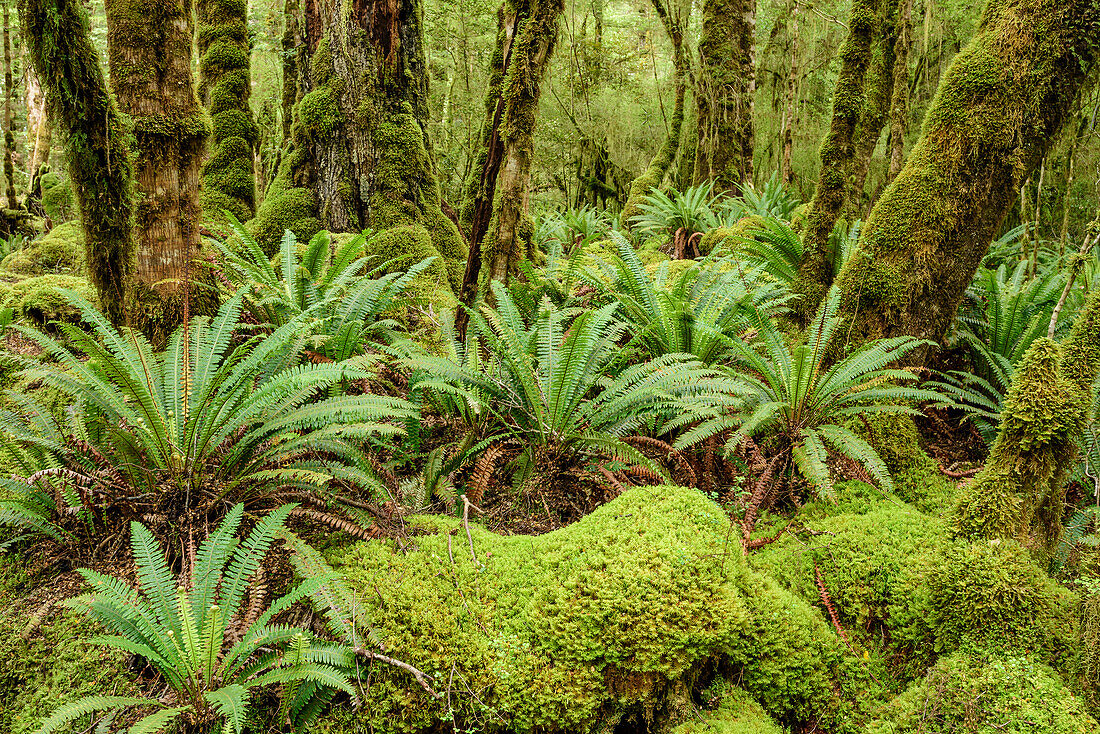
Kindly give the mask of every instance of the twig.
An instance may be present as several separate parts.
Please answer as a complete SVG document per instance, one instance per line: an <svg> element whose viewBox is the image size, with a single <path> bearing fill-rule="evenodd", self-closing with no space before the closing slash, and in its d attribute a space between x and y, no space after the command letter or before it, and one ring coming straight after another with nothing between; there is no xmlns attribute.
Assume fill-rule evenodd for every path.
<svg viewBox="0 0 1100 734"><path fill-rule="evenodd" d="M828 593L819 565L815 563L814 567L815 569L816 584L822 601L825 606L831 621L838 634L850 650L854 653L851 643L845 631L841 626L837 612Z"/></svg>
<svg viewBox="0 0 1100 734"><path fill-rule="evenodd" d="M1070 269L1070 274L1059 300L1052 313L1047 335L1048 337L1053 340L1059 316L1068 298L1078 272L1082 264L1082 259L1088 252L1092 245L1091 240L1087 235L1078 253L1078 257L1074 259Z"/></svg>
<svg viewBox="0 0 1100 734"><path fill-rule="evenodd" d="M972 469L961 471L953 471L938 464L939 471L948 478L959 479L972 477L979 473L983 467L977 467Z"/></svg>
<svg viewBox="0 0 1100 734"><path fill-rule="evenodd" d="M464 493L461 497L463 504L463 523L469 544L471 555L475 564L481 564L478 559L474 550L474 546L468 520L468 514L471 507L479 513L483 512L480 508L470 502Z"/></svg>
<svg viewBox="0 0 1100 734"><path fill-rule="evenodd" d="M429 683L430 677L421 671L409 664L391 657L372 651L362 647L355 647L354 653L359 656L389 664L402 669L412 674L422 688L431 696L436 700L440 700L442 695L434 691Z"/></svg>

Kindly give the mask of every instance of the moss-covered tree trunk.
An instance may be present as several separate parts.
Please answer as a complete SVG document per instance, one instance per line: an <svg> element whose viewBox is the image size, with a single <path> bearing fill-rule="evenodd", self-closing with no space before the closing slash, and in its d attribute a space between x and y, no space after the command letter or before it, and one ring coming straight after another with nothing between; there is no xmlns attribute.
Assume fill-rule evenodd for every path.
<svg viewBox="0 0 1100 734"><path fill-rule="evenodd" d="M250 63L250 43L247 24L248 6L246 0L197 0L200 81L199 92L212 120L210 155L203 169L203 208L209 217L220 219L222 211L228 211L241 221L249 220L255 213L256 197L254 167L254 153L258 139L258 131L249 106L251 84Z"/></svg>
<svg viewBox="0 0 1100 734"><path fill-rule="evenodd" d="M676 7L666 8L662 0L652 0L653 7L661 21L673 47L674 79L674 108L666 138L642 175L632 180L628 197L621 214L621 223L628 228L632 218L640 212L639 207L651 190L659 186L672 165L679 149L683 126L686 89L690 71L687 57L683 47L683 26Z"/></svg>
<svg viewBox="0 0 1100 734"><path fill-rule="evenodd" d="M1092 386L1100 372L1100 290L1092 293L1068 340L1062 346L1045 337L1038 340L1028 349L1016 370L1011 387L1005 399L1000 429L985 467L960 494L953 512L953 526L958 535L972 539L1014 539L1029 547L1040 561L1048 562L1060 543L1064 521L1066 478L1075 461L1090 402Z"/></svg>
<svg viewBox="0 0 1100 734"><path fill-rule="evenodd" d="M755 0L704 0L699 48L700 67L695 90L698 130L694 178L696 186L709 181L714 183L716 191L737 191L741 185L752 181L754 140L753 110L756 82L755 53Z"/></svg>
<svg viewBox="0 0 1100 734"><path fill-rule="evenodd" d="M800 42L797 4L792 4L788 24L790 51L790 62L787 80L780 137L780 180L785 185L790 185L793 179L792 159L793 147L793 131L798 122L798 90L801 79Z"/></svg>
<svg viewBox="0 0 1100 734"><path fill-rule="evenodd" d="M909 99L909 55L912 45L913 36L912 13L912 0L900 0L897 40L894 47L895 53L893 91L890 107L889 160L887 179L887 185L900 173L904 160L904 152L905 138L908 131Z"/></svg>
<svg viewBox="0 0 1100 734"><path fill-rule="evenodd" d="M864 108L854 134L854 156L852 162L846 205L847 216L851 221L864 218L865 212L864 199L866 182L875 150L890 119L890 110L894 86L900 11L899 5L907 0L881 0L879 10L880 14L872 51L872 59L865 83Z"/></svg>
<svg viewBox="0 0 1100 734"><path fill-rule="evenodd" d="M921 136L902 171L872 210L856 251L838 278L843 293L841 311L851 322L851 339L857 343L883 336L909 335L941 341L952 323L959 304L981 260L1026 179L1057 138L1095 64L1100 33L1100 3L1095 0L990 0L975 37L953 60L926 116Z"/></svg>
<svg viewBox="0 0 1100 734"><path fill-rule="evenodd" d="M296 15L289 19L284 44L289 71L297 73L294 86L287 80L283 99L295 98L291 141L264 202L251 226L263 245L273 248L286 228L305 240L322 228L335 232L357 232L367 227L386 232L375 241L376 253L388 259L403 258L406 266L431 255L437 258L430 274L439 290L456 290L465 261L465 247L456 227L442 212L440 190L427 131L427 79L420 0L304 0L286 7Z"/></svg>
<svg viewBox="0 0 1100 734"><path fill-rule="evenodd" d="M793 290L801 296L797 309L804 319L810 317L833 281L833 259L829 249L829 237L845 205L851 171L856 155L856 133L866 106L867 75L872 62L873 46L880 19L879 8L884 0L854 0L850 11L848 35L840 51L841 65L835 88L831 124L821 149L821 167L804 234L804 255Z"/></svg>
<svg viewBox="0 0 1100 734"><path fill-rule="evenodd" d="M460 290L460 300L469 307L489 291L488 284L491 280L507 280L532 246L533 229L528 210L528 192L534 132L542 80L548 68L557 39L559 18L564 8L562 0L506 0L498 13L498 30L495 50L490 62L490 74L485 106L486 116L479 150L467 184L461 217L470 243L470 252ZM460 314L459 328L465 324Z"/></svg>
<svg viewBox="0 0 1100 734"><path fill-rule="evenodd" d="M189 287L194 274L193 260L200 252L199 226L202 215L200 193L208 120L197 98L192 72L193 16L189 0L106 0L110 78L121 110L133 119L136 150L135 181L140 198L135 211L136 254L130 298L129 322L159 344L180 324L186 297L193 313L209 311L215 300L210 289Z"/></svg>
<svg viewBox="0 0 1100 734"><path fill-rule="evenodd" d="M8 3L4 1L3 10L4 81L4 128L5 148L4 168L6 187L6 205L9 210L14 210L17 206L17 199L14 174L15 138L13 127L12 102L14 81L13 77L11 47L11 33L10 10Z"/></svg>
<svg viewBox="0 0 1100 734"><path fill-rule="evenodd" d="M84 229L90 278L96 287L101 305L113 324L122 325L125 321L128 284L133 262L131 231L133 220L132 162L126 143L128 132L108 89L90 38L87 12L79 0L21 0L20 5L25 39L35 71L44 88L58 131L65 139L65 154Z"/></svg>

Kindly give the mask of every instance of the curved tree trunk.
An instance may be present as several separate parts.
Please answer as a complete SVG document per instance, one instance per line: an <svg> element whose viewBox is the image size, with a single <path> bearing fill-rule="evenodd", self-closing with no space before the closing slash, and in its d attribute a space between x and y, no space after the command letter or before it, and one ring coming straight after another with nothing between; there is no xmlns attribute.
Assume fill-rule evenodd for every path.
<svg viewBox="0 0 1100 734"><path fill-rule="evenodd" d="M899 176L876 204L861 235L859 246L838 278L843 295L841 309L851 323L851 339L858 343L880 337L906 334L941 341L950 326L962 298L1003 219L1014 203L1021 184L1047 153L1067 119L1097 59L1097 42L1100 38L1100 4L1094 0L991 0L974 39L953 61L926 116L922 134Z"/></svg>
<svg viewBox="0 0 1100 734"><path fill-rule="evenodd" d="M87 12L79 0L22 0L20 5L25 38L36 73L44 88L59 131L65 138L65 154L85 234L88 267L91 281L96 287L101 305L111 322L118 326L125 323L128 284L133 262L131 231L133 219L132 163L126 143L128 132L108 89L90 39Z"/></svg>
<svg viewBox="0 0 1100 734"><path fill-rule="evenodd" d="M628 197L622 211L620 220L624 227L630 227L631 218L640 212L639 206L652 189L659 187L670 168L680 147L680 142L684 119L685 94L689 73L688 60L683 48L683 32L681 20L675 14L675 8L666 8L661 0L651 0L673 46L675 102L668 136L642 175L632 181Z"/></svg>
<svg viewBox="0 0 1100 734"><path fill-rule="evenodd" d="M740 186L753 180L753 104L756 83L755 54L755 0L704 0L702 14L702 26L699 42L700 66L696 90L697 116L699 133L695 163L695 185L713 181L716 191L737 191Z"/></svg>
<svg viewBox="0 0 1100 734"><path fill-rule="evenodd" d="M828 249L829 237L845 205L850 174L856 154L855 135L865 109L868 71L871 65L872 49L879 22L879 10L882 0L854 0L850 13L849 32L840 52L841 66L835 88L831 126L821 149L821 166L804 236L804 254L793 290L801 296L797 309L804 320L811 317L833 280L833 259Z"/></svg>
<svg viewBox="0 0 1100 734"><path fill-rule="evenodd" d="M249 104L251 86L250 63L251 46L248 33L246 0L197 0L200 83L199 92L212 120L211 151L203 170L203 209L212 219L221 219L223 209L242 221L250 219L255 214L256 192L254 168L254 154L259 135Z"/></svg>
<svg viewBox="0 0 1100 734"><path fill-rule="evenodd" d="M137 155L134 180L141 197L135 211L137 250L130 299L129 321L158 345L181 323L186 298L193 314L212 310L215 299L210 289L189 287L194 261L200 250L199 226L201 219L200 187L208 123L195 91L191 67L193 35L191 4L186 0L106 0L111 81L121 110L132 118Z"/></svg>

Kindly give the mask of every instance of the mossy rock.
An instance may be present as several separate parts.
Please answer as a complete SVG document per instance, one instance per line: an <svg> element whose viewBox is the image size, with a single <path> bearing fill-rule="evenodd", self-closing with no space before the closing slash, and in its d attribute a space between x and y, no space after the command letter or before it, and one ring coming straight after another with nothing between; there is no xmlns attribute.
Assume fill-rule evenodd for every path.
<svg viewBox="0 0 1100 734"><path fill-rule="evenodd" d="M0 269L24 275L36 276L50 274L81 275L85 272L85 236L81 223L74 221L55 226L51 231L39 238L30 242L21 250L10 254L0 262Z"/></svg>
<svg viewBox="0 0 1100 734"><path fill-rule="evenodd" d="M867 729L867 734L937 734L941 731L962 734L1091 734L1100 730L1100 725L1087 711L1083 702L1072 693L1054 671L1026 656L1003 656L969 650L941 659L924 678L892 701Z"/></svg>
<svg viewBox="0 0 1100 734"><path fill-rule="evenodd" d="M91 695L140 696L126 667L126 657L88 644L88 638L102 632L81 614L53 604L47 611L42 601L24 598L31 580L25 579L20 556L0 554L0 629L0 730L8 734L28 734L36 730L47 716L60 705Z"/></svg>
<svg viewBox="0 0 1100 734"><path fill-rule="evenodd" d="M785 734L784 730L764 711L762 707L743 690L720 681L721 686L713 686L707 693L711 696L720 696L718 706L714 709L697 712L690 720L673 729L673 734Z"/></svg>
<svg viewBox="0 0 1100 734"><path fill-rule="evenodd" d="M776 578L787 588L824 610L817 579L818 571L842 625L859 644L882 651L888 656L892 675L902 681L916 680L940 654L949 654L971 643L1013 652L1028 652L1070 674L1076 668L1075 649L1078 632L1076 596L1047 577L1019 544L1005 542L969 544L951 539L945 522L890 499L867 513L835 516L806 523L815 534L803 539L785 538L751 555L752 565Z"/></svg>
<svg viewBox="0 0 1100 734"><path fill-rule="evenodd" d="M332 560L360 595L369 595L376 613L368 622L385 651L431 675L441 691L450 687L456 720L488 722L493 731L606 731L627 718L644 718L654 732L669 724L659 719L676 693L695 686L702 671L721 665L770 715L785 723L815 722L835 732L857 732L854 701L873 687L819 613L746 565L735 543L730 546L729 521L719 507L694 490L670 487L633 488L575 524L545 535L502 537L471 525L474 562L460 521L444 517L416 518L409 522L423 532L402 549L392 542L359 544ZM445 701L432 700L403 670L376 665L355 731L420 732L452 719Z"/></svg>
<svg viewBox="0 0 1100 734"><path fill-rule="evenodd" d="M739 248L739 238L748 237L763 224L764 218L758 215L750 215L742 218L729 227L719 227L704 233L699 243L699 250L701 254L708 255L717 248L724 247L735 253Z"/></svg>
<svg viewBox="0 0 1100 734"><path fill-rule="evenodd" d="M85 279L67 275L43 275L18 282L12 286L6 299L0 306L12 308L14 316L39 327L45 327L55 321L77 324L81 322L80 312L59 293L63 289L73 290L94 305L97 301L97 295L94 287Z"/></svg>

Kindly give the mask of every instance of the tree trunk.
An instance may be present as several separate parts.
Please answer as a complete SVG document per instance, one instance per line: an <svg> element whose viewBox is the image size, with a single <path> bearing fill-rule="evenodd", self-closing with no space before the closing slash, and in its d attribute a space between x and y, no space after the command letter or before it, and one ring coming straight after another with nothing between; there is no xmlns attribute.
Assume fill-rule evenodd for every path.
<svg viewBox="0 0 1100 734"><path fill-rule="evenodd" d="M753 105L756 81L755 56L755 0L704 0L702 14L702 27L699 42L700 67L696 92L697 114L699 132L695 168L695 185L714 181L716 191L737 191L740 186L753 181Z"/></svg>
<svg viewBox="0 0 1100 734"><path fill-rule="evenodd" d="M498 30L496 47L490 63L490 75L481 145L467 186L462 222L469 230L470 252L460 290L460 301L471 307L480 295L488 294L491 280L507 281L518 265L521 255L528 252L532 244L533 229L528 210L528 194L533 138L541 86L557 40L557 22L564 9L562 0L507 0L498 13ZM461 331L465 326L464 314L459 314L458 325Z"/></svg>
<svg viewBox="0 0 1100 734"><path fill-rule="evenodd" d="M821 149L821 167L814 197L811 203L804 240L804 254L793 290L802 296L796 308L804 320L810 318L833 281L833 258L828 248L830 235L845 205L851 171L856 154L855 135L866 105L866 82L879 20L879 10L882 0L854 0L850 13L849 32L840 52L841 65L834 94L831 125Z"/></svg>
<svg viewBox="0 0 1100 734"><path fill-rule="evenodd" d="M798 14L798 5L791 5L788 27L790 36L790 62L781 128L780 180L786 187L792 183L793 175L792 164L793 142L793 131L797 123L798 99L798 89L801 77Z"/></svg>
<svg viewBox="0 0 1100 734"><path fill-rule="evenodd" d="M863 231L859 245L838 279L842 292L842 312L851 322L851 338L855 342L905 334L940 341L951 325L960 302L1003 219L1013 204L1022 183L1047 153L1070 114L1079 93L1095 65L1100 34L1100 4L1093 0L991 0L974 39L951 63L926 117L921 137L900 174L874 208Z"/></svg>
<svg viewBox="0 0 1100 734"><path fill-rule="evenodd" d="M899 5L907 0L882 0L880 7L880 17L874 43L872 61L866 78L864 109L854 135L854 154L850 178L850 186L846 201L848 219L852 221L864 218L864 189L876 147L888 122L895 78L896 48L899 33L898 22L900 14Z"/></svg>
<svg viewBox="0 0 1100 734"><path fill-rule="evenodd" d="M894 46L895 51L893 93L890 106L889 165L886 184L891 183L901 170L904 160L904 150L905 138L908 131L909 75L909 55L912 45L913 36L912 13L912 0L900 0L897 41Z"/></svg>
<svg viewBox="0 0 1100 734"><path fill-rule="evenodd" d="M685 94L689 72L687 56L683 49L683 32L681 20L675 15L676 8L666 8L661 0L651 0L673 46L675 102L671 123L666 139L642 175L632 181L628 197L621 214L622 226L629 228L632 217L640 213L639 207L651 190L660 186L671 166L679 148L684 118Z"/></svg>
<svg viewBox="0 0 1100 734"><path fill-rule="evenodd" d="M128 284L133 261L131 230L133 218L132 165L126 143L128 132L110 94L90 39L87 12L79 0L21 0L24 35L37 76L44 88L59 131L65 138L65 150L69 174L82 217L90 279L97 289L102 308L115 326L125 323Z"/></svg>
<svg viewBox="0 0 1100 734"><path fill-rule="evenodd" d="M135 183L141 198L136 207L137 252L130 298L129 321L155 344L161 344L181 322L185 299L189 299L192 313L210 312L216 300L209 289L191 289L192 261L200 252L199 226L202 214L200 199L201 178L208 123L195 92L192 74L193 17L188 0L106 0L109 63L112 83L121 110L134 121L134 138L138 153L135 163Z"/></svg>
<svg viewBox="0 0 1100 734"><path fill-rule="evenodd" d="M250 63L250 43L248 33L246 0L197 0L200 81L199 92L212 120L212 134L210 156L203 169L203 209L211 219L222 219L222 211L228 211L241 221L249 220L255 213L256 195L254 167L255 151L259 135L249 104L251 86Z"/></svg>
<svg viewBox="0 0 1100 734"><path fill-rule="evenodd" d="M52 130L47 112L46 96L32 62L25 70L28 128L28 146L31 152L28 161L28 192L34 191L43 165L48 163L51 146Z"/></svg>
<svg viewBox="0 0 1100 734"><path fill-rule="evenodd" d="M369 227L387 233L374 243L385 260L410 256L416 260L431 256L438 258L429 271L438 288L456 290L465 260L465 247L455 225L443 213L439 186L427 131L427 77L419 0L301 0L297 17L288 23L286 40L297 76L291 147L254 222L256 236L265 246L275 246L286 227L305 240L321 229L337 232L357 232Z"/></svg>
<svg viewBox="0 0 1100 734"><path fill-rule="evenodd" d="M12 102L13 94L13 75L12 68L10 12L9 5L5 2L3 9L4 80L4 129L5 147L4 169L6 184L6 205L8 210L15 210L17 206L14 171L15 139L13 128Z"/></svg>

